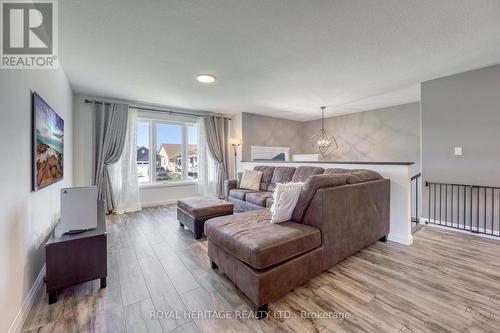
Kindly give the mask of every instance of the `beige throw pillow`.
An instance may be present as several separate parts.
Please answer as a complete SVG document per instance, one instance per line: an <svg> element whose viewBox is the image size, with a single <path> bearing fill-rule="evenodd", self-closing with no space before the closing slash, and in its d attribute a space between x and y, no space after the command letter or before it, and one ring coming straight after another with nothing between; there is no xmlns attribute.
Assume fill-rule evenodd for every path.
<svg viewBox="0 0 500 333"><path fill-rule="evenodd" d="M258 171L250 170L245 170L242 177L240 184L240 188L245 189L258 191L260 188L260 184L262 176L262 172Z"/></svg>
<svg viewBox="0 0 500 333"><path fill-rule="evenodd" d="M284 184L278 184L273 194L274 202L271 208L272 216L271 223L278 223L288 221L291 219L293 212L298 200L302 190L304 183L288 183Z"/></svg>

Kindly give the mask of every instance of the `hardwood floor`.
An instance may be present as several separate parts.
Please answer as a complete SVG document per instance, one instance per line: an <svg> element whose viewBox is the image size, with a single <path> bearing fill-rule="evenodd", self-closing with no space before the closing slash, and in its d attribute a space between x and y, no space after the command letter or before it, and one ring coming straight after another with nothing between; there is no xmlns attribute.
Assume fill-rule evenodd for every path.
<svg viewBox="0 0 500 333"><path fill-rule="evenodd" d="M49 306L44 289L40 292L23 328L23 332L303 332L500 332L500 240L492 240L426 226L414 234L414 244L409 247L390 242L384 243L379 242L349 258L275 302L269 304L270 316L264 320L233 318L238 314L250 313L250 304L226 277L217 270L210 269L207 254L207 240L196 241L188 231L180 229L175 216L175 206L144 209L141 213L108 217L108 281L106 289L99 289L99 281L87 283L61 291L58 302ZM202 311L230 311L231 319L184 317L186 311L192 314ZM176 311L180 315L151 319L152 310L172 314ZM349 313L350 317L342 320L328 317L333 314ZM310 317L318 313L326 314L327 318ZM301 318L301 310L309 314L310 318Z"/></svg>

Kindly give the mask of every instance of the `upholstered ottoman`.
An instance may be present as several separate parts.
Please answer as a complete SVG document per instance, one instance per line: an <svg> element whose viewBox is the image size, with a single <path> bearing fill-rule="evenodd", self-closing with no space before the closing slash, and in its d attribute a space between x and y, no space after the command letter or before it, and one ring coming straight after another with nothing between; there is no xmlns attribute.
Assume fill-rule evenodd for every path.
<svg viewBox="0 0 500 333"><path fill-rule="evenodd" d="M177 218L181 227L186 226L190 231L194 233L194 239L200 239L203 233L205 221L211 218L221 216L233 214L233 204L224 200L211 198L196 197L182 199L177 201Z"/></svg>

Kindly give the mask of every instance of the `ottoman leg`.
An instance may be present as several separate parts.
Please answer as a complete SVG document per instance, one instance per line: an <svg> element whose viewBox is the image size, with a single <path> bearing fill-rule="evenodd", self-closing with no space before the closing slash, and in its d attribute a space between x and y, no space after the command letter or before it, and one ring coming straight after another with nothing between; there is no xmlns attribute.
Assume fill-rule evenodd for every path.
<svg viewBox="0 0 500 333"><path fill-rule="evenodd" d="M179 221L179 226L182 228L184 228L184 224L180 222Z"/></svg>
<svg viewBox="0 0 500 333"><path fill-rule="evenodd" d="M194 237L197 241L199 239L203 236L204 230L204 224L207 219L208 218L198 218L200 219L195 219L193 222L193 229Z"/></svg>
<svg viewBox="0 0 500 333"><path fill-rule="evenodd" d="M213 269L217 269L218 267L216 263L212 261L209 263L211 264L211 268Z"/></svg>

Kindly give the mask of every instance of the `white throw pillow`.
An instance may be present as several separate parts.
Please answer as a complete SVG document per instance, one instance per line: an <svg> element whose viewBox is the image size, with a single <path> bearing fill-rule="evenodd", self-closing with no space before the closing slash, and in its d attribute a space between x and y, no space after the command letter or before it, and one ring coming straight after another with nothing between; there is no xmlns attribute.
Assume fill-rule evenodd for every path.
<svg viewBox="0 0 500 333"><path fill-rule="evenodd" d="M303 187L304 183L287 183L283 184L278 184L273 194L274 203L271 208L272 216L271 223L278 223L290 220L292 216L295 207L298 200Z"/></svg>
<svg viewBox="0 0 500 333"><path fill-rule="evenodd" d="M258 191L260 188L260 184L262 176L262 172L258 171L250 170L245 170L242 177L240 184L240 188L245 189Z"/></svg>

